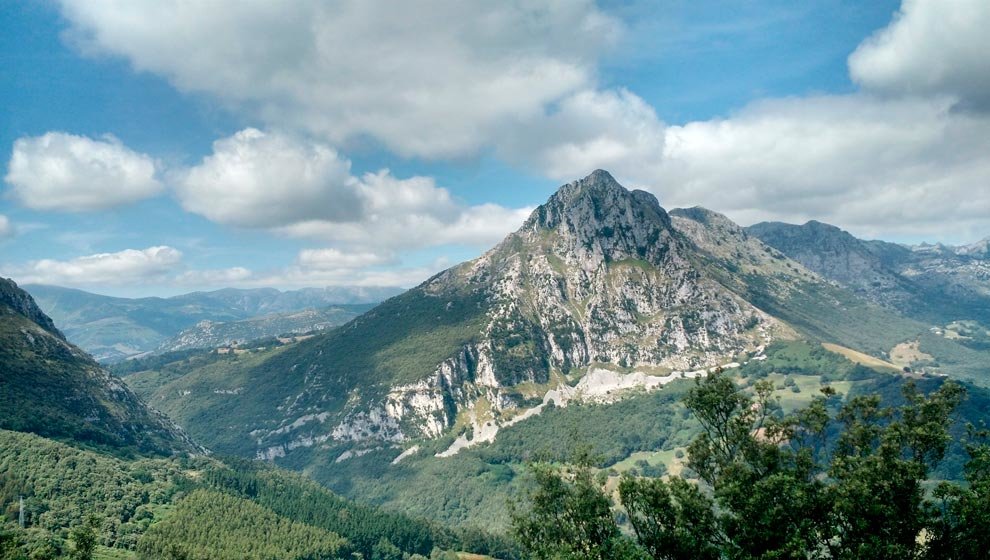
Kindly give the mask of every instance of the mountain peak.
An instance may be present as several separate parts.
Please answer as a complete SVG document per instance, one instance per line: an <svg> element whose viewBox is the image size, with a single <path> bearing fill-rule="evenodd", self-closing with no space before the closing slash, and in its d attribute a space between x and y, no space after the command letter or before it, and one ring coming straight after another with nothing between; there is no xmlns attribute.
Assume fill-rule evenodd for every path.
<svg viewBox="0 0 990 560"><path fill-rule="evenodd" d="M608 171L601 169L596 169L584 178L577 182L586 182L623 188L617 181Z"/></svg>
<svg viewBox="0 0 990 560"><path fill-rule="evenodd" d="M688 208L677 208L673 209L668 213L672 216L687 218L705 226L726 228L734 230L742 229L734 222L733 222L725 215L700 206L695 206Z"/></svg>
<svg viewBox="0 0 990 560"><path fill-rule="evenodd" d="M851 235L844 230L837 226L815 220L808 220L803 226L804 228L816 231L830 232L836 234Z"/></svg>
<svg viewBox="0 0 990 560"><path fill-rule="evenodd" d="M630 211L639 210L669 223L665 212L653 194L639 190L629 190L616 181L612 175L604 170L598 169L582 179L564 185L533 213L528 224L550 228L554 228L564 221L565 215L573 217L590 218L596 223L630 217Z"/></svg>
<svg viewBox="0 0 990 560"><path fill-rule="evenodd" d="M547 205L556 201L563 203L574 201L589 197L599 198L611 195L616 196L628 195L629 191L615 180L613 176L606 171L598 169L583 178L561 186L548 200Z"/></svg>
<svg viewBox="0 0 990 560"><path fill-rule="evenodd" d="M635 258L657 263L666 253L669 243L675 234L669 217L654 195L640 190L631 191L622 186L607 171L597 170L583 179L564 185L542 205L536 209L518 233L527 237L540 235L548 230L556 232L559 242L557 250L589 263Z"/></svg>
<svg viewBox="0 0 990 560"><path fill-rule="evenodd" d="M955 248L958 255L981 257L983 256L990 257L990 236L981 240Z"/></svg>

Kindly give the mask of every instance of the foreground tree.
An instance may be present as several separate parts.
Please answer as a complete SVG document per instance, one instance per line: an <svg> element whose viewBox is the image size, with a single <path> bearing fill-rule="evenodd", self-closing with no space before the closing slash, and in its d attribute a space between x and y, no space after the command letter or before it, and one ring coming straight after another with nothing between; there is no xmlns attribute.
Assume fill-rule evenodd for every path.
<svg viewBox="0 0 990 560"><path fill-rule="evenodd" d="M70 533L70 537L73 544L71 552L69 556L72 560L91 560L97 545L97 529L99 522L98 518L90 516L81 524L72 529Z"/></svg>
<svg viewBox="0 0 990 560"><path fill-rule="evenodd" d="M543 465L535 468L536 489L530 496L531 508L513 516L513 526L522 544L537 558L755 559L956 559L984 557L990 548L990 452L985 431L968 446L967 487L944 483L933 493L935 500L927 499L924 484L947 450L952 413L964 397L961 387L949 381L926 397L908 382L903 386L903 405L882 407L879 395L857 396L844 403L828 386L804 409L785 417L772 397L773 387L768 381L757 382L750 391L721 371L699 381L683 400L703 429L689 447L689 465L701 478L699 485L683 479L623 478L617 490L636 541L622 537L611 510L610 501L590 469L560 470Z"/></svg>
<svg viewBox="0 0 990 560"><path fill-rule="evenodd" d="M619 491L621 501L626 510L639 544L651 558L666 560L694 559L699 560L717 560L720 556L718 524L711 499L695 485L680 478L674 478L667 482L660 479L638 478L627 476L620 482Z"/></svg>
<svg viewBox="0 0 990 560"><path fill-rule="evenodd" d="M530 507L524 510L513 507L511 513L514 532L521 545L535 558L552 560L614 560L638 557L631 553L635 545L621 534L613 516L610 499L604 494L599 483L595 481L590 467L585 464L561 470L541 463L532 469L536 489L528 496Z"/></svg>
<svg viewBox="0 0 990 560"><path fill-rule="evenodd" d="M965 477L969 488L947 483L941 483L934 493L938 502L934 505L936 522L931 529L930 551L939 551L937 555L947 560L959 560L984 557L990 553L990 434L987 430L977 431L971 425L969 429L970 441L965 445L970 458L965 467Z"/></svg>

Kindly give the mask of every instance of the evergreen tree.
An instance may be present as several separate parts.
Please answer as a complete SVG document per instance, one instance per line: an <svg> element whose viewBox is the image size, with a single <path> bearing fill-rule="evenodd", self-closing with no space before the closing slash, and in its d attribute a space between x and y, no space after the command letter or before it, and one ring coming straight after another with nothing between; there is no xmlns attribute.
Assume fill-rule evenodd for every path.
<svg viewBox="0 0 990 560"><path fill-rule="evenodd" d="M625 476L619 486L619 493L638 541L653 558L667 560L718 560L720 554L717 541L718 529L711 499L692 484L680 478L673 478L668 482L658 479Z"/></svg>

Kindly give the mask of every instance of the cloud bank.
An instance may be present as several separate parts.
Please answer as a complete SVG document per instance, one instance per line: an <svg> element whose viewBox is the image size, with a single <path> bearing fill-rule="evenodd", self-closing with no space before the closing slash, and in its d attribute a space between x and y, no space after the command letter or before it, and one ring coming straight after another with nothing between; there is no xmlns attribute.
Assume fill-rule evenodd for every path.
<svg viewBox="0 0 990 560"><path fill-rule="evenodd" d="M964 106L985 110L990 109L990 41L987 31L990 20L990 3L983 0L954 0L947 2L932 0L905 0L892 23L863 42L849 58L850 76L865 89L894 96L913 95L951 95L960 100Z"/></svg>
<svg viewBox="0 0 990 560"><path fill-rule="evenodd" d="M169 246L156 246L143 249L127 249L117 252L92 254L64 260L42 259L19 265L5 266L4 275L9 275L22 284L43 284L82 288L127 287L183 287L188 290L230 287L272 287L295 288L311 286L369 286L410 287L449 266L449 262L441 258L420 266L400 266L397 260L371 253L352 253L332 248L322 249L305 249L299 252L294 262L286 266L268 270L254 270L240 266L212 269L195 269L186 265L182 251Z"/></svg>
<svg viewBox="0 0 990 560"><path fill-rule="evenodd" d="M505 122L525 123L556 101L593 84L598 54L618 38L620 24L587 0L539 0L523 3L431 1L412 4L377 0L297 0L289 10L285 5L261 2L188 2L169 0L153 2L62 0L62 13L72 25L73 42L86 53L124 56L136 69L163 75L181 90L211 94L236 110L244 111L275 127L307 131L337 145L369 136L399 155L435 158L469 155L491 142Z"/></svg>

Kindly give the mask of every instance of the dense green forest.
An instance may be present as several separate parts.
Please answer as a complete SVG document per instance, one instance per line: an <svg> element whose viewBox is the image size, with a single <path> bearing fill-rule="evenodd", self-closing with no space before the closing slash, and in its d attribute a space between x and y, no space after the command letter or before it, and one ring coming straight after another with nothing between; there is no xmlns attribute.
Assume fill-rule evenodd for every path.
<svg viewBox="0 0 990 560"><path fill-rule="evenodd" d="M138 544L139 557L148 559L167 558L198 560L236 560L253 557L264 558L338 558L348 546L348 542L334 533L281 517L267 509L247 500L211 490L198 489L179 502L173 512L163 521L152 526Z"/></svg>
<svg viewBox="0 0 990 560"><path fill-rule="evenodd" d="M415 555L438 555L447 550L467 550L514 559L518 554L511 542L479 531L454 531L439 525L361 505L342 498L304 477L254 462L235 459L224 461L208 457L127 460L70 446L28 434L0 430L0 503L4 519L0 539L0 558L60 558L73 555L80 558L80 543L91 542L106 554L117 552L128 558L136 551L140 558L328 558L360 556L364 558L400 559ZM18 528L19 497L24 497L26 529Z"/></svg>
<svg viewBox="0 0 990 560"><path fill-rule="evenodd" d="M666 478L625 475L613 493L585 455L577 457L574 467L542 463L533 467L529 492L513 512L513 532L530 555L539 559L746 559L757 558L862 559L867 558L968 559L985 557L990 541L990 433L969 425L964 468L965 484L943 482L932 487L926 484L934 467L943 459L952 437L953 414L966 395L963 387L950 381L926 395L910 383L902 384L902 404L885 406L879 394L860 395L844 400L828 384L804 408L782 415L773 383L763 379L747 392L730 376L719 372L701 380L684 396L684 403L703 428L688 447L688 474Z"/></svg>

